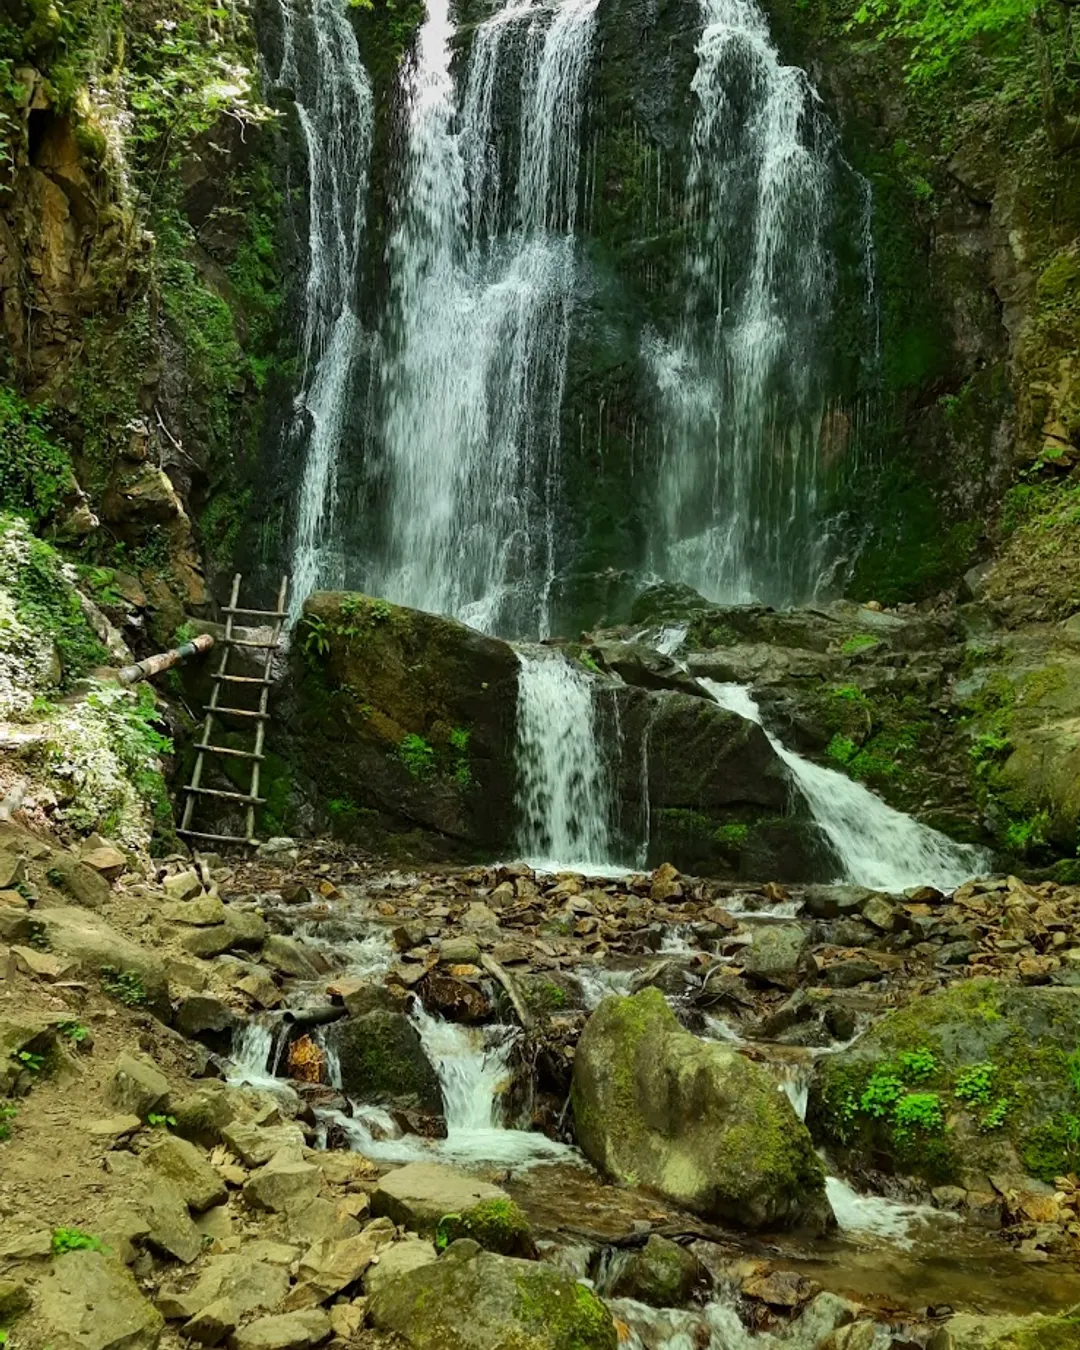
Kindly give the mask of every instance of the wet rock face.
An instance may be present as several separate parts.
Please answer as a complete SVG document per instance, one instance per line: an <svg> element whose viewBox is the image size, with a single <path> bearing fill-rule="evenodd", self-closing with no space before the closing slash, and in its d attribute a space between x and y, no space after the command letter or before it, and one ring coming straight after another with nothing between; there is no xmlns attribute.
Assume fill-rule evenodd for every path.
<svg viewBox="0 0 1080 1350"><path fill-rule="evenodd" d="M751 1229L807 1225L824 1228L832 1218L824 1190L824 1176L807 1131L767 1073L725 1046L704 1042L682 1030L660 991L650 988L631 998L605 1000L586 1025L575 1054L572 1098L576 1133L582 1149L595 1165L617 1180L644 1185L705 1218L734 1221Z"/></svg>
<svg viewBox="0 0 1080 1350"><path fill-rule="evenodd" d="M332 801L334 827L356 835L365 830L374 839L409 830L420 832L434 857L505 848L512 834L513 745L518 663L512 647L455 621L358 595L319 592L307 601L301 639L293 645L295 700L289 720L290 759L312 785L315 809L328 817Z"/></svg>
<svg viewBox="0 0 1080 1350"><path fill-rule="evenodd" d="M811 1090L807 1120L816 1139L831 1146L856 1172L879 1168L936 1182L955 1182L992 1198L996 1186L1029 1184L1031 1176L1047 1183L1077 1167L1073 1123L1080 1112L1080 1088L1075 1051L1080 1042L1080 987L1023 988L987 980L966 980L887 1015L851 1048L820 1062Z"/></svg>
<svg viewBox="0 0 1080 1350"><path fill-rule="evenodd" d="M425 1054L418 1034L403 1013L375 1010L364 1015L336 1023L330 1031L331 1042L339 1058L343 1091L350 1097L407 1110L416 1110L437 1115L443 1112L442 1094L437 1075Z"/></svg>

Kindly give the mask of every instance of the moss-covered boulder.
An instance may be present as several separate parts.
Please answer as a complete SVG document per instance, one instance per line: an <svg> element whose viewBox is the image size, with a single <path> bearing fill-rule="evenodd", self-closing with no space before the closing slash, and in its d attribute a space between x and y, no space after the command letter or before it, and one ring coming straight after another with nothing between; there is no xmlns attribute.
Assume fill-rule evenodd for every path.
<svg viewBox="0 0 1080 1350"><path fill-rule="evenodd" d="M1000 1316L984 1316L965 1314L956 1316L936 1332L930 1342L929 1350L1071 1350L1080 1343L1080 1306L1056 1316L1033 1315L1024 1317Z"/></svg>
<svg viewBox="0 0 1080 1350"><path fill-rule="evenodd" d="M329 1030L330 1043L339 1060L342 1090L354 1100L434 1114L443 1114L443 1102L438 1077L424 1052L418 1033L402 1013L376 1009L363 1015L335 1023Z"/></svg>
<svg viewBox="0 0 1080 1350"><path fill-rule="evenodd" d="M628 1298L657 1307L676 1307L686 1302L703 1275L702 1268L694 1255L674 1242L655 1233L650 1235L642 1248L621 1254L615 1257L613 1276L606 1291L611 1297Z"/></svg>
<svg viewBox="0 0 1080 1350"><path fill-rule="evenodd" d="M286 717L287 756L311 796L317 817L339 835L385 844L395 835L414 833L409 845L437 857L496 852L508 847L512 832L513 758L518 662L512 647L455 621L357 594L320 592L308 598L292 647L293 696Z"/></svg>
<svg viewBox="0 0 1080 1350"><path fill-rule="evenodd" d="M807 1131L767 1073L726 1046L701 1040L682 1030L661 992L648 988L630 999L605 999L586 1025L575 1055L572 1098L577 1139L591 1162L618 1181L646 1186L705 1218L735 1221L751 1229L807 1225L822 1228L832 1220L824 1189L824 1174Z"/></svg>
<svg viewBox="0 0 1080 1350"><path fill-rule="evenodd" d="M932 1183L955 1182L986 1190L988 1176L1022 1179L1026 1175L1048 1181L1080 1167L1080 989L1069 987L1018 987L987 980L965 981L887 1015L851 1049L820 1061L810 1094L808 1122L816 1140L829 1146L854 1170L876 1169L920 1177Z"/></svg>
<svg viewBox="0 0 1080 1350"><path fill-rule="evenodd" d="M527 1217L506 1192L459 1169L438 1163L413 1163L385 1174L372 1196L372 1213L392 1218L395 1224L425 1236L435 1237L442 1248L460 1238L473 1239L483 1248L506 1255L532 1257L535 1251Z"/></svg>
<svg viewBox="0 0 1080 1350"><path fill-rule="evenodd" d="M375 1292L368 1313L375 1328L395 1333L412 1350L443 1350L452 1345L461 1350L615 1350L618 1335L611 1317L600 1300L587 1288L550 1266L489 1253L467 1239L454 1243L440 1260L409 1272Z"/></svg>

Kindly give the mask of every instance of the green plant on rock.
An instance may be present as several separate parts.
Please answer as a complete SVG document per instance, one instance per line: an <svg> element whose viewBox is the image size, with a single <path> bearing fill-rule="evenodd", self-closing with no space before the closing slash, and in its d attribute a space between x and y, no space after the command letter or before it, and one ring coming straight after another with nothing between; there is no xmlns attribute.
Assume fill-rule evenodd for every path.
<svg viewBox="0 0 1080 1350"><path fill-rule="evenodd" d="M840 647L841 654L845 656L857 655L879 645L881 639L869 634L856 634L845 640Z"/></svg>
<svg viewBox="0 0 1080 1350"><path fill-rule="evenodd" d="M113 967L107 966L101 968L100 974L102 991L128 1007L141 1006L147 1002L147 996L141 976L137 972L129 970L118 971Z"/></svg>
<svg viewBox="0 0 1080 1350"><path fill-rule="evenodd" d="M963 1071L958 1075L954 1087L954 1094L957 1099L970 1104L986 1104L990 1101L991 1088L996 1071L994 1065L988 1062L975 1065Z"/></svg>
<svg viewBox="0 0 1080 1350"><path fill-rule="evenodd" d="M895 1103L892 1114L893 1136L898 1144L909 1145L914 1141L917 1133L932 1134L941 1132L944 1128L944 1117L940 1097L931 1091L906 1094Z"/></svg>
<svg viewBox="0 0 1080 1350"><path fill-rule="evenodd" d="M58 1024L57 1028L61 1035L73 1045L77 1046L82 1044L90 1034L88 1028L79 1021L66 1021Z"/></svg>
<svg viewBox="0 0 1080 1350"><path fill-rule="evenodd" d="M26 1050L20 1050L13 1053L12 1058L21 1069L35 1076L40 1075L44 1069L46 1061L44 1055Z"/></svg>
<svg viewBox="0 0 1080 1350"><path fill-rule="evenodd" d="M75 486L70 456L50 430L43 410L26 404L13 390L0 386L0 510L23 514L33 528L40 528Z"/></svg>
<svg viewBox="0 0 1080 1350"><path fill-rule="evenodd" d="M151 1112L146 1116L147 1124L154 1128L158 1128L171 1129L177 1125L177 1119L172 1115Z"/></svg>
<svg viewBox="0 0 1080 1350"><path fill-rule="evenodd" d="M304 617L303 625L305 630L302 648L306 660L311 664L329 654L331 647L331 639L326 622L315 614Z"/></svg>
<svg viewBox="0 0 1080 1350"><path fill-rule="evenodd" d="M859 1109L865 1114L878 1119L890 1118L897 1103L905 1094L905 1086L901 1078L888 1066L879 1066L873 1074L859 1100Z"/></svg>
<svg viewBox="0 0 1080 1350"><path fill-rule="evenodd" d="M934 1075L938 1068L938 1062L932 1051L924 1046L915 1050L901 1053L896 1058L902 1078L908 1083L924 1081Z"/></svg>
<svg viewBox="0 0 1080 1350"><path fill-rule="evenodd" d="M436 760L435 748L418 733L406 733L398 746L398 756L410 774L415 778L425 778L434 772Z"/></svg>
<svg viewBox="0 0 1080 1350"><path fill-rule="evenodd" d="M1002 1128L1005 1122L1012 1103L1010 1097L1001 1097L993 1104L980 1121L979 1127L981 1132L990 1132Z"/></svg>
<svg viewBox="0 0 1080 1350"><path fill-rule="evenodd" d="M8 1102L0 1102L0 1142L5 1142L10 1139L12 1132L12 1124L18 1113L18 1108L16 1104Z"/></svg>
<svg viewBox="0 0 1080 1350"><path fill-rule="evenodd" d="M82 1250L97 1251L104 1251L105 1247L100 1238L72 1227L59 1227L54 1230L52 1237L52 1252L56 1257L72 1251Z"/></svg>

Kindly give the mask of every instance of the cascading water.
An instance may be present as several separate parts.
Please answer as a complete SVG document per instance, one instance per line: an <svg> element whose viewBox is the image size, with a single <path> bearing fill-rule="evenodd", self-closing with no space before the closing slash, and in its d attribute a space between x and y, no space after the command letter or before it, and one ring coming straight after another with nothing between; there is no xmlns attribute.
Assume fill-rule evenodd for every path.
<svg viewBox="0 0 1080 1350"><path fill-rule="evenodd" d="M612 860L611 822L614 814L614 785L602 759L593 707L593 682L579 666L557 651L519 651L517 734L518 801L522 819L518 840L521 854L550 871L560 866L609 867Z"/></svg>
<svg viewBox="0 0 1080 1350"><path fill-rule="evenodd" d="M663 432L654 564L663 575L685 581L710 598L730 602L793 603L813 595L830 562L820 494L830 459L844 454L849 423L828 409L832 361L828 333L838 276L830 238L839 196L851 186L864 202L867 191L841 157L831 125L804 70L782 64L756 0L700 0L704 25L692 88L697 104L691 139L688 191L693 228L685 261L682 326L673 341L646 333L643 349L657 388ZM872 255L864 241L862 269L872 294Z"/></svg>
<svg viewBox="0 0 1080 1350"><path fill-rule="evenodd" d="M300 340L301 379L288 436L305 449L292 558L291 614L295 620L305 599L321 583L328 582L339 452L349 403L360 328L356 310L373 120L371 84L361 62L346 0L313 0L309 8L293 0L280 0L283 44L281 65L274 84L293 93L307 163L308 263L303 302L303 329Z"/></svg>
<svg viewBox="0 0 1080 1350"><path fill-rule="evenodd" d="M842 871L837 880L898 893L910 886L927 884L950 890L989 866L989 859L976 847L960 844L892 808L865 787L840 772L817 765L784 746L767 728L762 728L806 801L814 820L835 852ZM702 678L698 683L722 706L762 725L759 707L746 687Z"/></svg>
<svg viewBox="0 0 1080 1350"><path fill-rule="evenodd" d="M391 242L392 293L381 394L388 502L384 554L370 581L375 592L427 610L453 614L487 631L544 636L547 630L546 602L554 564L553 510L557 491L559 428L574 280L580 122L597 0L564 0L555 6L511 0L474 34L460 118L451 72L449 0L431 0L408 89L409 141L402 216ZM520 82L520 146L515 187L508 193L494 112L497 85L508 77Z"/></svg>

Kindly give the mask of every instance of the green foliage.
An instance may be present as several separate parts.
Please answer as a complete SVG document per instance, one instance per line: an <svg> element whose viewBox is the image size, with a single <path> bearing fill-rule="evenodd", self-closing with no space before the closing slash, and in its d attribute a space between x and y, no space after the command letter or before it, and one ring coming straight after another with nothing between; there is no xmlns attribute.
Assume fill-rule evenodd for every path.
<svg viewBox="0 0 1080 1350"><path fill-rule="evenodd" d="M830 741L826 748L825 753L828 758L838 764L844 766L848 765L855 757L858 752L858 748L853 740L849 737L836 734Z"/></svg>
<svg viewBox="0 0 1080 1350"><path fill-rule="evenodd" d="M5 1142L10 1139L12 1132L12 1124L18 1113L18 1106L13 1103L0 1101L0 1142Z"/></svg>
<svg viewBox="0 0 1080 1350"><path fill-rule="evenodd" d="M406 733L399 744L397 753L399 758L413 777L422 778L434 773L436 757L434 747L417 733Z"/></svg>
<svg viewBox="0 0 1080 1350"><path fill-rule="evenodd" d="M1014 52L1023 45L1032 16L1039 7L1033 0L865 0L853 16L856 24L873 23L882 27L885 35L903 41L909 50L906 67L909 80L916 84L926 84L944 77L960 59L968 56L973 46L989 50Z"/></svg>
<svg viewBox="0 0 1080 1350"><path fill-rule="evenodd" d="M52 1242L52 1251L55 1256L59 1256L69 1252L78 1250L105 1251L105 1246L99 1238L75 1228L59 1227L53 1231Z"/></svg>
<svg viewBox="0 0 1080 1350"><path fill-rule="evenodd" d="M108 724L111 745L129 781L152 813L156 843L160 849L176 844L170 798L159 758L173 753L173 742L157 729L159 718L156 695L150 684L140 683L130 692L130 696L118 697L114 689L90 693L86 700ZM86 823L109 833L117 828L118 821L107 819Z"/></svg>
<svg viewBox="0 0 1080 1350"><path fill-rule="evenodd" d="M310 666L330 653L331 646L331 638L326 621L315 615L308 615L303 619L304 637L302 648L305 658Z"/></svg>
<svg viewBox="0 0 1080 1350"><path fill-rule="evenodd" d="M169 1129L175 1127L177 1123L176 1117L167 1114L150 1112L146 1117L147 1123L150 1127Z"/></svg>
<svg viewBox="0 0 1080 1350"><path fill-rule="evenodd" d="M841 654L845 656L857 655L880 645L880 639L870 634L856 634L845 640L840 647Z"/></svg>
<svg viewBox="0 0 1080 1350"><path fill-rule="evenodd" d="M918 1092L901 1097L896 1103L892 1114L894 1139L900 1144L909 1144L913 1142L917 1133L932 1134L941 1132L944 1128L944 1117L940 1099L935 1092Z"/></svg>
<svg viewBox="0 0 1080 1350"><path fill-rule="evenodd" d="M989 1104L991 1089L996 1070L994 1065L988 1062L972 1066L958 1075L954 1088L954 1094L956 1098L966 1103Z"/></svg>
<svg viewBox="0 0 1080 1350"><path fill-rule="evenodd" d="M23 514L33 528L40 528L74 486L72 464L67 450L55 440L42 409L29 406L13 390L0 386L0 510Z"/></svg>
<svg viewBox="0 0 1080 1350"><path fill-rule="evenodd" d="M146 1004L147 997L141 976L135 971L117 971L114 967L106 966L100 970L101 986L104 993L130 1008Z"/></svg>
<svg viewBox="0 0 1080 1350"><path fill-rule="evenodd" d="M600 668L596 661L586 652L581 652L578 656L578 661L588 670L595 675L599 675L602 673Z"/></svg>
<svg viewBox="0 0 1080 1350"><path fill-rule="evenodd" d="M77 593L64 575L62 560L55 550L43 540L27 536L28 555L11 587L17 618L35 633L49 633L60 655L62 669L61 688L67 688L93 666L109 664L108 654L88 624ZM12 519L0 517L0 532L13 528Z"/></svg>
<svg viewBox="0 0 1080 1350"><path fill-rule="evenodd" d="M77 1021L66 1021L58 1024L58 1030L72 1045L79 1046L86 1040L90 1033L88 1028L83 1024Z"/></svg>
<svg viewBox="0 0 1080 1350"><path fill-rule="evenodd" d="M734 822L719 826L713 833L714 840L723 847L732 848L741 848L746 842L750 833L749 826L742 823Z"/></svg>
<svg viewBox="0 0 1080 1350"><path fill-rule="evenodd" d="M904 1096L905 1088L903 1081L888 1066L880 1066L874 1073L859 1100L859 1109L864 1113L878 1119L888 1118L892 1115L897 1102Z"/></svg>
<svg viewBox="0 0 1080 1350"><path fill-rule="evenodd" d="M902 1077L906 1083L918 1083L930 1078L937 1072L938 1062L933 1052L924 1046L913 1051L901 1052L897 1057L897 1062Z"/></svg>
<svg viewBox="0 0 1080 1350"><path fill-rule="evenodd" d="M46 1064L44 1055L26 1050L13 1052L12 1058L20 1068L35 1076L41 1074Z"/></svg>
<svg viewBox="0 0 1080 1350"><path fill-rule="evenodd" d="M981 1119L979 1127L982 1132L990 1132L1003 1127L1012 1103L1010 1097L1004 1096L999 1098Z"/></svg>

